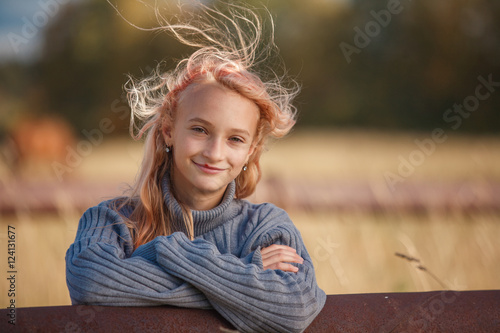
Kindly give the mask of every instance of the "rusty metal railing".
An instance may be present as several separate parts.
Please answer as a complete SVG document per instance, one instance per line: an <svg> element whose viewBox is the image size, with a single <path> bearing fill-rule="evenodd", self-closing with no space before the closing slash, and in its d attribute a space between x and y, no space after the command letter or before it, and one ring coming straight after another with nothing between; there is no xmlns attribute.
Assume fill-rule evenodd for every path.
<svg viewBox="0 0 500 333"><path fill-rule="evenodd" d="M343 332L461 332L500 332L500 290L483 291L441 291L410 293L389 293L338 295L329 295L322 311L305 332L323 332L328 333ZM73 306L39 307L25 308L9 308L0 310L0 332L16 331L21 332L162 332L229 332L235 329L214 310L185 309L166 306L162 307L108 307L79 305ZM8 322L15 319L15 325Z"/></svg>

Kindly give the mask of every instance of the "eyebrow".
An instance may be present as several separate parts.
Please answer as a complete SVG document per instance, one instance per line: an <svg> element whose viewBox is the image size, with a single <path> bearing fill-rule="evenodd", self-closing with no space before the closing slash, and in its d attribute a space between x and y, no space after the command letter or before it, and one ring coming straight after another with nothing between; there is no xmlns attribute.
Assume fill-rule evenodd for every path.
<svg viewBox="0 0 500 333"><path fill-rule="evenodd" d="M201 123L207 126L213 126L213 124L206 120L198 117L194 117L196 118L189 119L188 122L191 123ZM238 133L242 135L247 135L247 136L251 137L251 135L248 131L244 129L233 128L229 131Z"/></svg>

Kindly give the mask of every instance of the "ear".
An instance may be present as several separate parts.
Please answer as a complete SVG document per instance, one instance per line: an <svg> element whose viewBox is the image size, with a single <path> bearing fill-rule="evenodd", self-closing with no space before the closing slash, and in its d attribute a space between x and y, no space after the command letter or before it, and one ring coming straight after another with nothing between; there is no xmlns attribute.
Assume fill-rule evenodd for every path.
<svg viewBox="0 0 500 333"><path fill-rule="evenodd" d="M248 164L250 159L252 155L256 150L257 146L257 143L254 142L250 147L248 152L247 157L245 164Z"/></svg>
<svg viewBox="0 0 500 333"><path fill-rule="evenodd" d="M166 145L172 145L172 131L170 126L165 123L164 123L162 127L162 135L164 139Z"/></svg>
<svg viewBox="0 0 500 333"><path fill-rule="evenodd" d="M254 152L256 148L256 143L252 143L252 144L249 149L247 161L248 164L248 160L250 157Z"/></svg>

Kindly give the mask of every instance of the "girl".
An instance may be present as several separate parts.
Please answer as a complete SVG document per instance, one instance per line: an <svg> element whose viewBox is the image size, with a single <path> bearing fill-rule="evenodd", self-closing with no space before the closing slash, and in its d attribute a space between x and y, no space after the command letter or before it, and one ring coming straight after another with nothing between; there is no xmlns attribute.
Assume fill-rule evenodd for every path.
<svg viewBox="0 0 500 333"><path fill-rule="evenodd" d="M87 210L80 220L75 241L66 252L67 283L73 304L88 304L118 306L137 306L170 305L192 308L214 308L240 331L301 332L307 327L323 307L326 295L317 285L311 259L305 248L299 232L284 211L271 204L254 204L242 199L253 193L260 176L259 159L268 137L278 138L287 134L295 122L295 112L290 103L298 89L284 89L279 78L263 82L253 69L260 57L266 56L273 44L271 39L262 50L262 23L253 11L229 4L230 14L226 15L217 10L201 7L205 16L197 16L185 25L167 25L162 29L168 29L182 42L199 48L189 58L181 61L174 71L164 74L157 71L153 76L138 82L129 81L128 90L132 113L131 132L136 139L146 136L144 158L135 184L126 196L107 201ZM135 117L142 121L142 126L136 126Z"/></svg>

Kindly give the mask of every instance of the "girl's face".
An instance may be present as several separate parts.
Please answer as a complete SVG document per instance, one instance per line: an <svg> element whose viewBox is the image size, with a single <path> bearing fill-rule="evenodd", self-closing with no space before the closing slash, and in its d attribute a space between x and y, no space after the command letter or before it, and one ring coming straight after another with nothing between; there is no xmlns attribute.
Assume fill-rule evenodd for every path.
<svg viewBox="0 0 500 333"><path fill-rule="evenodd" d="M181 97L173 127L164 129L164 136L166 144L173 147L173 185L178 198L192 209L199 210L213 209L220 201L228 184L237 177L248 160L254 149L253 143L260 115L257 105L252 101L214 82L204 82L187 88Z"/></svg>

